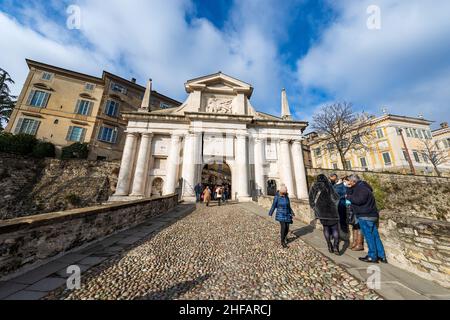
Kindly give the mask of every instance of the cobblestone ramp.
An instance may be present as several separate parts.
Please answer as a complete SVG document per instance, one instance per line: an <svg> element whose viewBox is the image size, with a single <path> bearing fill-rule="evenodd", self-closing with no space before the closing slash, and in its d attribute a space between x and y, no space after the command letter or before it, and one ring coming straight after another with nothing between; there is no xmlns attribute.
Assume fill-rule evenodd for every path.
<svg viewBox="0 0 450 320"><path fill-rule="evenodd" d="M267 299L272 300L285 299L294 300L325 299L382 299L378 295L333 262L325 257L301 240L292 241L289 249L282 249L278 240L279 226L250 212L238 205L231 205L219 207L199 207L194 213L171 225L157 234L141 241L134 249L111 258L95 268L82 275L82 289L77 291L58 291L49 295L46 299L154 299L158 300L165 299Z"/></svg>

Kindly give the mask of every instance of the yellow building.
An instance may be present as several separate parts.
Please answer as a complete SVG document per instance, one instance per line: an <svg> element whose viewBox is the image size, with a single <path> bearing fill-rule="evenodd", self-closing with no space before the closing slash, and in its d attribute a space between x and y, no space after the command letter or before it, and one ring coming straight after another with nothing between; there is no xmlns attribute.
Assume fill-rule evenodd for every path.
<svg viewBox="0 0 450 320"><path fill-rule="evenodd" d="M425 152L425 142L433 138L430 126L432 122L419 117L418 118L386 114L382 116L371 118L368 124L370 129L370 133L365 144L367 148L350 149L346 156L347 167L357 171L369 171L392 172L424 174L428 175L435 174L434 169ZM340 157L331 141L324 141L323 138L315 133L310 133L307 137L307 143L310 148L312 164L313 168L333 169L335 170L342 169L343 167Z"/></svg>
<svg viewBox="0 0 450 320"><path fill-rule="evenodd" d="M62 148L77 142L89 143L89 160L117 160L121 158L125 140L125 131L127 123L120 115L124 112L137 111L141 105L144 94L146 88L137 84L135 79L127 80L104 71L101 78L92 76L30 60L26 60L29 68L29 73L5 131L16 134L23 133L34 135L39 139L50 142L56 145L58 155ZM181 103L152 90L150 110L178 107Z"/></svg>
<svg viewBox="0 0 450 320"><path fill-rule="evenodd" d="M433 139L437 149L444 152L447 151L447 157L445 162L440 166L441 172L445 175L449 175L450 173L450 129L447 122L445 122L441 124L439 129L435 130L432 132L433 136Z"/></svg>

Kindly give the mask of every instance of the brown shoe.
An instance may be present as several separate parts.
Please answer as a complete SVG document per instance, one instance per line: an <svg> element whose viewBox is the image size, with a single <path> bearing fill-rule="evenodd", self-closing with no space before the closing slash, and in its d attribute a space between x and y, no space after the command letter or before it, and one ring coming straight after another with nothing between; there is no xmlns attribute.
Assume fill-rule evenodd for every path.
<svg viewBox="0 0 450 320"><path fill-rule="evenodd" d="M357 230L353 230L352 235L352 243L350 249L353 250L357 245L357 239L359 231Z"/></svg>
<svg viewBox="0 0 450 320"><path fill-rule="evenodd" d="M356 240L357 238L357 242L355 247L350 250L355 251L364 251L364 237L360 231L356 231L358 232L357 235Z"/></svg>

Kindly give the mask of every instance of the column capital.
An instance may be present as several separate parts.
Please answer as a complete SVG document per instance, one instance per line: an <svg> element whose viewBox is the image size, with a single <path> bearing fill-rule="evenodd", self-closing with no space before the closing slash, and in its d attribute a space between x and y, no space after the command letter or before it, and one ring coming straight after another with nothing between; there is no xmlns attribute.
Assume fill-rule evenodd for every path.
<svg viewBox="0 0 450 320"><path fill-rule="evenodd" d="M125 131L127 137L138 137L139 133L135 132Z"/></svg>
<svg viewBox="0 0 450 320"><path fill-rule="evenodd" d="M293 144L298 145L296 144L300 144L301 145L303 140L301 139L294 139L293 142Z"/></svg>
<svg viewBox="0 0 450 320"><path fill-rule="evenodd" d="M141 137L146 137L151 138L155 135L153 133L145 132L140 134L143 136Z"/></svg>
<svg viewBox="0 0 450 320"><path fill-rule="evenodd" d="M291 139L284 138L280 138L280 144L289 144L291 140Z"/></svg>
<svg viewBox="0 0 450 320"><path fill-rule="evenodd" d="M246 139L249 135L248 133L240 132L239 132L235 134L236 138L239 139Z"/></svg>

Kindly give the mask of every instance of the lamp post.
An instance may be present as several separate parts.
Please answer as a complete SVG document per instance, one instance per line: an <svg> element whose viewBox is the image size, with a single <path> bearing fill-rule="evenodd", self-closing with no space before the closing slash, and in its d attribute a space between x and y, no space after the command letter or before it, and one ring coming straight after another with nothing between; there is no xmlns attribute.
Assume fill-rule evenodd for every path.
<svg viewBox="0 0 450 320"><path fill-rule="evenodd" d="M399 132L401 136L404 147L406 153L406 157L410 167L411 173L414 175L416 175L416 172L407 146L406 141L403 134L403 129L401 128L400 127Z"/></svg>

